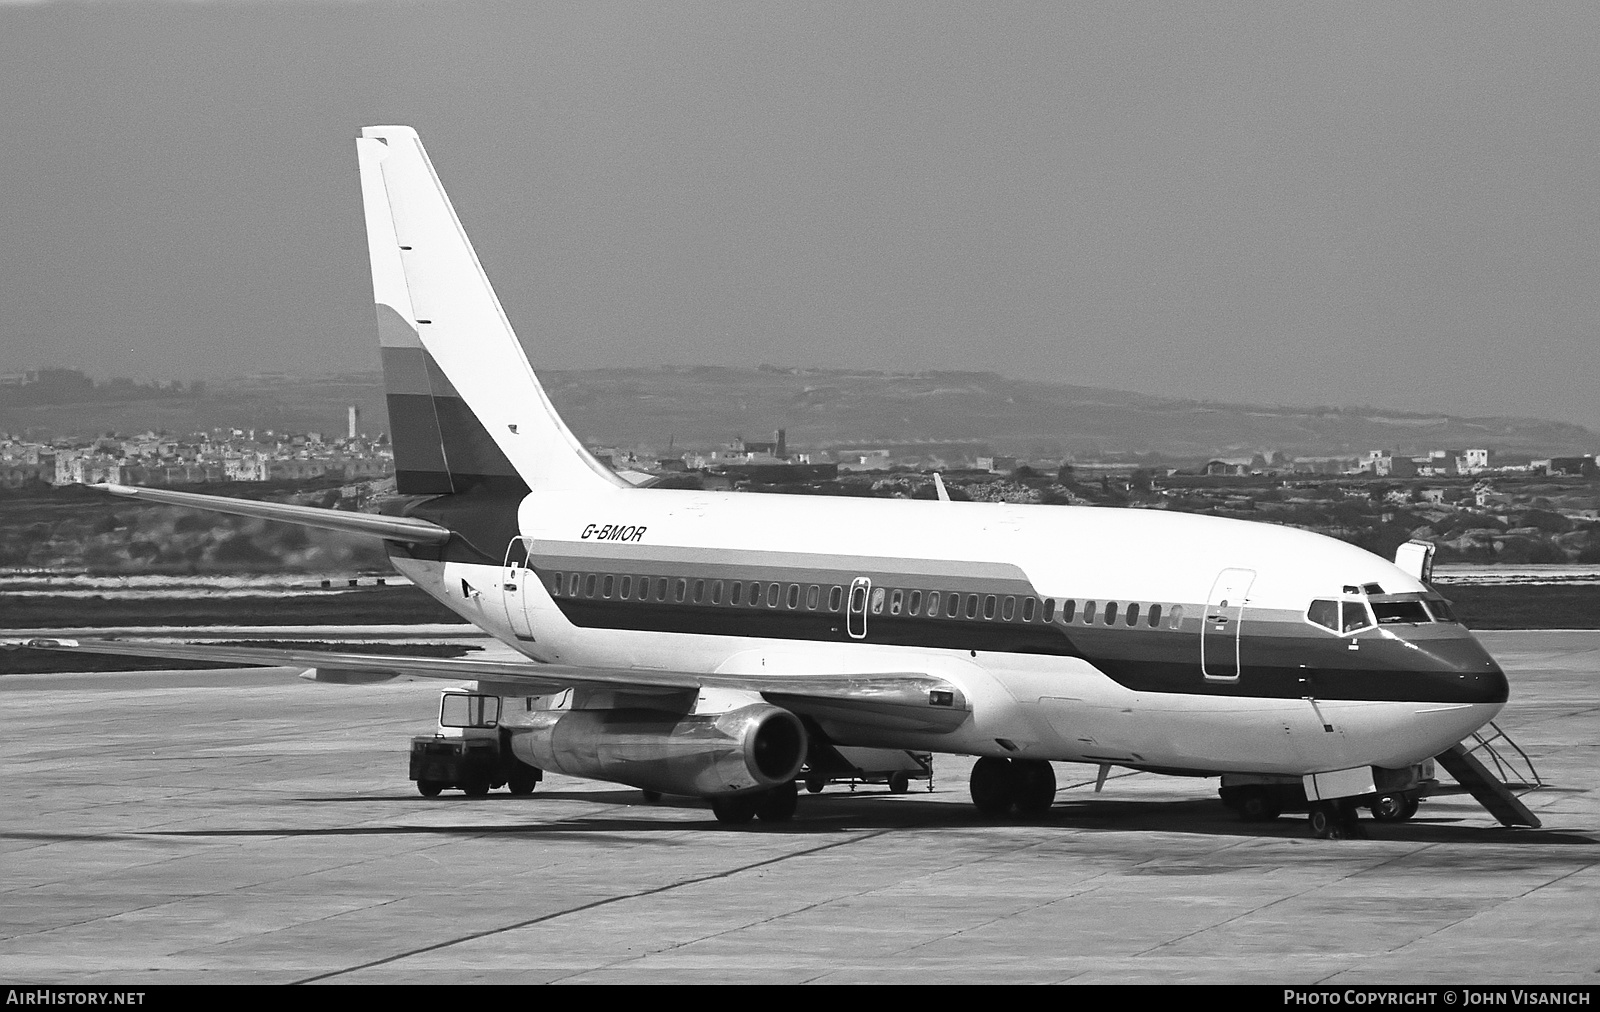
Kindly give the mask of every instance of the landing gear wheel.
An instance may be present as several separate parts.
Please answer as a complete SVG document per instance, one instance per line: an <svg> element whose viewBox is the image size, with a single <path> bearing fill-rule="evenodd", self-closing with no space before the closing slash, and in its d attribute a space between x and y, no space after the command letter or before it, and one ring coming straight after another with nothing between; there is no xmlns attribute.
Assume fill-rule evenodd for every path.
<svg viewBox="0 0 1600 1012"><path fill-rule="evenodd" d="M792 819L797 807L798 787L791 781L775 787L758 797L754 813L764 822L785 822Z"/></svg>
<svg viewBox="0 0 1600 1012"><path fill-rule="evenodd" d="M969 791L974 804L982 815L990 817L1004 816L1009 812L1016 800L1018 786L1011 760L997 757L982 757L977 760L972 769L969 781Z"/></svg>
<svg viewBox="0 0 1600 1012"><path fill-rule="evenodd" d="M815 794L823 791L826 782L819 778L812 778L805 781L806 790L810 793Z"/></svg>
<svg viewBox="0 0 1600 1012"><path fill-rule="evenodd" d="M642 790L642 797L644 802L648 804L654 804L658 802L662 799L662 792L651 790Z"/></svg>
<svg viewBox="0 0 1600 1012"><path fill-rule="evenodd" d="M420 780L416 782L417 789L422 796L431 798L439 796L444 786L436 781Z"/></svg>
<svg viewBox="0 0 1600 1012"><path fill-rule="evenodd" d="M1276 820L1281 815L1281 808L1277 799L1270 790L1260 787L1246 787L1239 790L1236 803L1240 817L1247 822L1268 822Z"/></svg>
<svg viewBox="0 0 1600 1012"><path fill-rule="evenodd" d="M756 816L757 799L747 796L723 797L711 798L711 808L718 822L731 825L747 824Z"/></svg>
<svg viewBox="0 0 1600 1012"><path fill-rule="evenodd" d="M903 794L908 792L909 788L909 778L907 774L902 772L897 772L889 775L887 782L888 787L891 793L898 794Z"/></svg>
<svg viewBox="0 0 1600 1012"><path fill-rule="evenodd" d="M1371 814L1377 822L1401 822L1411 819L1418 810L1419 802L1416 797L1404 793L1380 794L1370 806Z"/></svg>
<svg viewBox="0 0 1600 1012"><path fill-rule="evenodd" d="M1026 816L1038 815L1048 810L1052 806L1056 790L1056 782L1050 762L1041 760L1011 760L1015 789L1015 803L1019 814Z"/></svg>
<svg viewBox="0 0 1600 1012"><path fill-rule="evenodd" d="M518 770L511 773L508 779L508 790L514 795L523 796L532 794L540 780L537 771L528 771Z"/></svg>

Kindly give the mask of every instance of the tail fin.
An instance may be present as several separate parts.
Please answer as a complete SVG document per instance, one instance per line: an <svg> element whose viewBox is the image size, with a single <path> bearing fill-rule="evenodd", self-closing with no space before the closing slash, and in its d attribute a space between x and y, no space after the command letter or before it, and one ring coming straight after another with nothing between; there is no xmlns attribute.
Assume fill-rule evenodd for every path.
<svg viewBox="0 0 1600 1012"><path fill-rule="evenodd" d="M556 412L531 367L414 130L401 126L364 127L357 144L398 491L405 493L459 493L480 485L523 483L533 490L578 490L629 486L585 451Z"/></svg>

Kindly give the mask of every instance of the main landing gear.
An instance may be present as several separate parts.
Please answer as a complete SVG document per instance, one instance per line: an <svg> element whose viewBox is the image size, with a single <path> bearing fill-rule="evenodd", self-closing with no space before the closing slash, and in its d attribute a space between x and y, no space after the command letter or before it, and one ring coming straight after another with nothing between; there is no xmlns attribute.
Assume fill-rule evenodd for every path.
<svg viewBox="0 0 1600 1012"><path fill-rule="evenodd" d="M757 818L765 822L786 822L793 818L798 804L798 786L791 781L759 793L717 797L711 798L711 808L718 822L733 825L745 824Z"/></svg>
<svg viewBox="0 0 1600 1012"><path fill-rule="evenodd" d="M1014 810L1021 816L1039 815L1052 805L1056 789L1056 783L1052 767L1047 761L990 757L977 759L970 776L969 789L974 804L980 813L989 817L1002 817Z"/></svg>

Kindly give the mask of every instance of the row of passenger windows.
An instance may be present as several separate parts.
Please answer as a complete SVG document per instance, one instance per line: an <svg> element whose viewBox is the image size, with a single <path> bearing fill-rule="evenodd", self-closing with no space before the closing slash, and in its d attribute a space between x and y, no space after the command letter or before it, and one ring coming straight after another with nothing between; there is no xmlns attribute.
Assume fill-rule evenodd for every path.
<svg viewBox="0 0 1600 1012"><path fill-rule="evenodd" d="M1152 604L1064 600L931 590L875 587L866 601L854 601L854 609L873 615L1035 622L1051 622L1177 629L1183 617L1182 605ZM839 613L845 608L845 586L812 585L583 573L553 573L548 578L550 593L556 597L722 605Z"/></svg>
<svg viewBox="0 0 1600 1012"><path fill-rule="evenodd" d="M1456 622L1455 618L1447 602L1440 598L1430 598L1425 600L1380 601L1369 602L1365 600L1317 600L1312 602L1306 616L1310 622L1340 633L1354 632L1377 625L1394 624L1423 624L1431 622Z"/></svg>

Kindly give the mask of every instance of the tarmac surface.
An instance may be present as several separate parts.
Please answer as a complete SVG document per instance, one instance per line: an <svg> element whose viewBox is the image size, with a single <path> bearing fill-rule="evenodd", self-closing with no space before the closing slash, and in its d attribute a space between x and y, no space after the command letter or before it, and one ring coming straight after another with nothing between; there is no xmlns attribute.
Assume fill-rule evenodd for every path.
<svg viewBox="0 0 1600 1012"><path fill-rule="evenodd" d="M1266 824L1240 822L1215 800L1216 781L1117 772L1096 795L1093 768L1057 764L1057 806L1033 822L981 820L966 797L967 758L936 757L934 792L836 787L802 798L793 823L724 828L699 801L644 803L638 791L551 775L532 797L420 797L405 777L408 737L431 731L440 682L350 686L305 683L283 670L0 677L0 981L39 984L322 982L943 983L1600 984L1600 735L1600 632L1485 632L1481 637L1511 675L1512 700L1498 722L1526 752L1548 786L1523 797L1544 828L1506 830L1464 793L1431 798L1411 823L1371 823L1369 840L1316 841L1299 815Z"/></svg>

